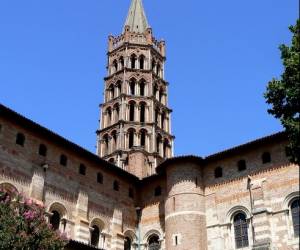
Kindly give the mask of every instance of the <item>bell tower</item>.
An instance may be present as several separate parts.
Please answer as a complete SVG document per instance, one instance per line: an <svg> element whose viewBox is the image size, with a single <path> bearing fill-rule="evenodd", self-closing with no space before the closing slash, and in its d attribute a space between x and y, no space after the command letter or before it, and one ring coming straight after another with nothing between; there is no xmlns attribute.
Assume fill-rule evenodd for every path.
<svg viewBox="0 0 300 250"><path fill-rule="evenodd" d="M128 15L122 33L118 36L109 36L108 41L108 48L107 75L104 79L104 102L100 105L101 111L101 116L99 129L97 132L97 154L104 159L112 163L141 178L154 174L156 166L165 159L173 156L173 143L174 137L171 133L171 114L172 110L168 107L168 83L164 78L164 71L166 58L165 51L165 42L156 40L148 23L141 0L132 0Z"/></svg>

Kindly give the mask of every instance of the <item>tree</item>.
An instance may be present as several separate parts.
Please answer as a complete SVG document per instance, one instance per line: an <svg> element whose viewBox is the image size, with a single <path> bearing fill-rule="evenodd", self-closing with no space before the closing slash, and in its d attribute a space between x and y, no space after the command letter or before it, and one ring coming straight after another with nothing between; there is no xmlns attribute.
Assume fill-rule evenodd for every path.
<svg viewBox="0 0 300 250"><path fill-rule="evenodd" d="M287 133L289 140L289 144L287 148L291 161L300 165L300 113L300 75L299 64L300 42L299 43L300 35L300 22L298 18L295 26L290 26L289 29L293 34L291 47L283 44L279 47L281 54L281 58L283 62L284 70L280 80L274 79L268 83L267 90L265 94L266 102L272 106L268 111L271 114L276 118L280 120Z"/></svg>
<svg viewBox="0 0 300 250"><path fill-rule="evenodd" d="M44 216L45 212L43 206L36 204L31 199L24 199L20 194L7 192L3 190L0 190L0 250L8 249L15 250L62 250L67 242L67 238L63 235L56 231L52 230L51 225L47 224Z"/></svg>

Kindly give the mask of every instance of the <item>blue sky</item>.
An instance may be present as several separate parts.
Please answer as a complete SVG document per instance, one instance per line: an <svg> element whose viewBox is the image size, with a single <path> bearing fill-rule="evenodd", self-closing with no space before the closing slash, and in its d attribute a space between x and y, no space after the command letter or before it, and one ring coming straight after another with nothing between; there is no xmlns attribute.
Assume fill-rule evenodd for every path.
<svg viewBox="0 0 300 250"><path fill-rule="evenodd" d="M205 156L249 141L282 130L280 123L267 113L267 108L263 96L267 82L274 77L280 76L282 68L278 46L282 43L289 43L291 38L288 28L289 24L294 24L298 14L298 0L253 0L249 1L233 0L224 1L218 0L207 1L195 0L168 0L158 1L144 0L147 17L157 38L164 38L167 43L166 79L170 82L169 103L173 110L172 125L175 136L175 155L194 154ZM0 102L5 105L91 151L95 152L96 137L95 132L98 126L99 112L98 106L103 100L103 79L105 75L107 36L111 34L120 34L131 0L45 0L10 0L0 2Z"/></svg>

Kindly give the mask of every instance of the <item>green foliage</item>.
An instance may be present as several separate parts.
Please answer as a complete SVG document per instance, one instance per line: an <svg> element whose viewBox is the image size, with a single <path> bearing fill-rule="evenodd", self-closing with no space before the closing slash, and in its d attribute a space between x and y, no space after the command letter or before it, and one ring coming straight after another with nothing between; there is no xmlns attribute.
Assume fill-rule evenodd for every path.
<svg viewBox="0 0 300 250"><path fill-rule="evenodd" d="M296 26L290 26L289 28L293 35L291 47L284 45L280 45L281 57L284 68L284 72L281 77L281 80L274 79L268 83L267 89L265 96L267 103L273 106L267 111L275 117L280 120L288 135L289 139L288 152L290 156L290 160L295 163L300 164L300 88L300 72L299 68L300 38L300 22L298 18Z"/></svg>
<svg viewBox="0 0 300 250"><path fill-rule="evenodd" d="M48 225L44 217L45 211L43 206L34 203L29 199L24 199L20 194L13 194L9 195L6 191L0 190L0 250L8 250L6 249L15 250L62 250L68 241L65 236L56 231L52 230L51 225Z"/></svg>

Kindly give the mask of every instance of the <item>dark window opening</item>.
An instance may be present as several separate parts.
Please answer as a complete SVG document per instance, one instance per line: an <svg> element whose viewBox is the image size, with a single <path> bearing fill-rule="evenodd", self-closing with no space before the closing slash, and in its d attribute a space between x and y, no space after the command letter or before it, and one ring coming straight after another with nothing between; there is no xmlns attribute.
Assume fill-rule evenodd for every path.
<svg viewBox="0 0 300 250"><path fill-rule="evenodd" d="M140 69L144 69L144 59L145 59L143 55L141 56L140 57Z"/></svg>
<svg viewBox="0 0 300 250"><path fill-rule="evenodd" d="M68 160L66 156L65 155L61 155L60 158L60 165L65 166L67 166L67 162Z"/></svg>
<svg viewBox="0 0 300 250"><path fill-rule="evenodd" d="M178 236L175 236L175 245L178 245Z"/></svg>
<svg viewBox="0 0 300 250"><path fill-rule="evenodd" d="M130 198L134 198L134 190L131 188L129 188L128 195Z"/></svg>
<svg viewBox="0 0 300 250"><path fill-rule="evenodd" d="M124 58L122 56L119 61L120 61L121 67L122 70L124 67Z"/></svg>
<svg viewBox="0 0 300 250"><path fill-rule="evenodd" d="M271 156L269 152L264 152L262 155L262 163L264 164L272 162L271 161Z"/></svg>
<svg viewBox="0 0 300 250"><path fill-rule="evenodd" d="M140 81L140 95L143 96L145 95L145 84L143 80L141 83Z"/></svg>
<svg viewBox="0 0 300 250"><path fill-rule="evenodd" d="M148 239L149 250L159 250L160 248L159 237L156 235L152 235L154 236L150 236L149 241Z"/></svg>
<svg viewBox="0 0 300 250"><path fill-rule="evenodd" d="M101 173L97 173L97 182L101 184L103 184L103 175Z"/></svg>
<svg viewBox="0 0 300 250"><path fill-rule="evenodd" d="M215 170L215 178L221 178L223 175L223 169L221 167L217 167Z"/></svg>
<svg viewBox="0 0 300 250"><path fill-rule="evenodd" d="M291 205L291 211L293 226L294 231L294 235L295 237L299 237L300 233L300 224L299 220L300 208L300 200L299 198L295 200L294 200Z"/></svg>
<svg viewBox="0 0 300 250"><path fill-rule="evenodd" d="M116 60L114 60L113 63L114 72L117 72L118 70L118 64Z"/></svg>
<svg viewBox="0 0 300 250"><path fill-rule="evenodd" d="M39 154L40 156L44 156L44 158L47 154L47 148L44 144L40 144L39 149Z"/></svg>
<svg viewBox="0 0 300 250"><path fill-rule="evenodd" d="M50 224L52 225L52 229L54 230L58 230L60 225L60 219L61 221L60 214L56 211L52 211L52 216L50 218Z"/></svg>
<svg viewBox="0 0 300 250"><path fill-rule="evenodd" d="M246 170L246 161L244 160L240 160L239 162L238 160L237 167L238 167L238 171L242 171Z"/></svg>
<svg viewBox="0 0 300 250"><path fill-rule="evenodd" d="M24 134L20 133L18 133L16 137L16 144L22 146L24 146L25 142L25 138Z"/></svg>
<svg viewBox="0 0 300 250"><path fill-rule="evenodd" d="M140 107L140 122L144 123L145 121L145 105L143 102Z"/></svg>
<svg viewBox="0 0 300 250"><path fill-rule="evenodd" d="M241 248L246 247L249 245L248 238L248 227L245 214L241 213L238 213L234 218L234 231L236 248Z"/></svg>
<svg viewBox="0 0 300 250"><path fill-rule="evenodd" d="M131 68L134 69L136 68L136 55L133 54L130 59L131 63Z"/></svg>
<svg viewBox="0 0 300 250"><path fill-rule="evenodd" d="M115 191L119 191L120 187L118 182L116 181L115 180L113 184L113 188Z"/></svg>
<svg viewBox="0 0 300 250"><path fill-rule="evenodd" d="M92 228L91 235L91 245L95 247L97 247L99 243L100 233L99 227L98 227L94 225Z"/></svg>
<svg viewBox="0 0 300 250"><path fill-rule="evenodd" d="M124 250L131 250L132 241L131 240L129 237L126 237L124 241Z"/></svg>
<svg viewBox="0 0 300 250"><path fill-rule="evenodd" d="M134 145L134 130L130 130L129 135L129 148L132 148Z"/></svg>
<svg viewBox="0 0 300 250"><path fill-rule="evenodd" d="M135 103L133 102L128 105L130 105L129 107L129 111L130 115L129 113L129 119L130 121L134 121L135 119Z"/></svg>
<svg viewBox="0 0 300 250"><path fill-rule="evenodd" d="M130 95L135 95L135 82L133 79L130 83Z"/></svg>
<svg viewBox="0 0 300 250"><path fill-rule="evenodd" d="M146 132L147 131L143 130L141 132L141 146L144 147L145 147L146 141Z"/></svg>
<svg viewBox="0 0 300 250"><path fill-rule="evenodd" d="M79 169L79 174L84 175L86 175L86 166L84 164L80 164Z"/></svg>
<svg viewBox="0 0 300 250"><path fill-rule="evenodd" d="M111 164L114 164L115 162L114 158L110 158L109 161Z"/></svg>
<svg viewBox="0 0 300 250"><path fill-rule="evenodd" d="M162 190L160 186L159 186L155 188L154 192L154 196L160 196L162 194Z"/></svg>

